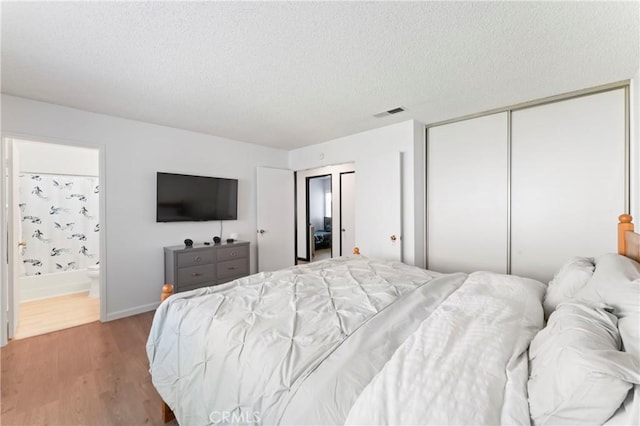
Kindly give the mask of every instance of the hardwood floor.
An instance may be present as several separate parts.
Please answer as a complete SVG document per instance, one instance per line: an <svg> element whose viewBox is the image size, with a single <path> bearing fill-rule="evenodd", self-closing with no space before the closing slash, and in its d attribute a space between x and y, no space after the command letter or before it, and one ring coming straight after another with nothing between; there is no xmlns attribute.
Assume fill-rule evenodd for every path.
<svg viewBox="0 0 640 426"><path fill-rule="evenodd" d="M20 303L18 326L16 332L15 339L21 339L88 323L99 320L100 314L100 303L99 299L88 296L88 292L74 294Z"/></svg>
<svg viewBox="0 0 640 426"><path fill-rule="evenodd" d="M7 425L161 425L161 400L151 383L145 347L154 312L150 312L106 323L96 322L52 333L20 340L14 340L1 350L1 411L0 424Z"/></svg>

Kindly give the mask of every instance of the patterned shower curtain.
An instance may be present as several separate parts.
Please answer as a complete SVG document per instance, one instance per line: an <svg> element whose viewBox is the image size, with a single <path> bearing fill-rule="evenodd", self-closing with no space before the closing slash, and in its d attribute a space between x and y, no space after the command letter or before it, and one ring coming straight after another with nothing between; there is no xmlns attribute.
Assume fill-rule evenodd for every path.
<svg viewBox="0 0 640 426"><path fill-rule="evenodd" d="M24 173L19 175L19 203L21 219L21 241L28 243L22 250L23 274L27 276L81 269L99 263L99 223L98 216L99 198L98 177L38 174Z"/></svg>

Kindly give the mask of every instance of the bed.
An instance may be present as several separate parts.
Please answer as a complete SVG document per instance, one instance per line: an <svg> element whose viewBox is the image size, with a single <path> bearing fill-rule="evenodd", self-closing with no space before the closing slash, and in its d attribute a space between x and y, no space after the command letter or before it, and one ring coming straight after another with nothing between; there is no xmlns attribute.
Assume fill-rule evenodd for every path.
<svg viewBox="0 0 640 426"><path fill-rule="evenodd" d="M170 285L163 288L165 300L156 312L147 345L152 382L165 402L164 413L174 413L180 424L531 424L587 423L636 424L640 421L640 355L638 351L640 267L637 263L640 251L640 242L628 215L622 215L619 226L619 254L570 259L548 285L531 279L485 272L442 274L398 263L358 256L328 260L269 273L261 273L223 285L172 295Z"/></svg>

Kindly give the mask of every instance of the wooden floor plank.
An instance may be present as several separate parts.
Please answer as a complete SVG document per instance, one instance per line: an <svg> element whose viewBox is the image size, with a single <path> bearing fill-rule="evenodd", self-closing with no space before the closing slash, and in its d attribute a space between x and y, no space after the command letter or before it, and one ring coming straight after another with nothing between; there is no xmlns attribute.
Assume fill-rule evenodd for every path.
<svg viewBox="0 0 640 426"><path fill-rule="evenodd" d="M56 425L61 424L59 418L59 405L57 401L41 406L35 407L31 410L25 413L21 424L32 425ZM10 422L5 424L11 424Z"/></svg>
<svg viewBox="0 0 640 426"><path fill-rule="evenodd" d="M56 337L51 334L41 336L37 345L32 340L29 345L28 364L21 385L21 389L29 389L25 392L21 391L18 398L17 407L17 411L27 411L37 405L43 405L48 404L57 400L59 393L59 370L58 365L59 343Z"/></svg>
<svg viewBox="0 0 640 426"><path fill-rule="evenodd" d="M78 377L92 373L92 364L90 351L86 349L87 335L87 329L83 327L70 329L63 330L56 334L59 345L58 364L60 381L62 386L67 385L67 382L75 382Z"/></svg>
<svg viewBox="0 0 640 426"><path fill-rule="evenodd" d="M0 372L0 379L2 384L0 394L0 398L2 401L2 413L10 411L15 411L19 395L18 391L21 387L26 371L28 371L29 351L30 342L27 340L12 342L12 351L7 351L6 349L2 351L2 368Z"/></svg>
<svg viewBox="0 0 640 426"><path fill-rule="evenodd" d="M0 375L2 404L0 418L1 425L162 425L161 412L161 399L151 383L146 355L146 342L153 316L153 311L131 317L105 323L96 322L61 331L14 341L0 351Z"/></svg>
<svg viewBox="0 0 640 426"><path fill-rule="evenodd" d="M86 375L78 376L72 380L68 380L66 385L60 395L59 405L66 408L59 413L60 424L77 425L96 425L105 424L107 417L104 413L99 400L96 396L98 391L95 379L91 373Z"/></svg>

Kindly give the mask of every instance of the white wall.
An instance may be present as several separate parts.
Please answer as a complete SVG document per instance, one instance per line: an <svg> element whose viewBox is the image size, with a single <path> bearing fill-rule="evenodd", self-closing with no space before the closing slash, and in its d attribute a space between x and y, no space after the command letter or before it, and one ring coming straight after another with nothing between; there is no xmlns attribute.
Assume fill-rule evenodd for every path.
<svg viewBox="0 0 640 426"><path fill-rule="evenodd" d="M251 272L256 272L255 239L256 210L255 173L256 166L287 167L287 152L279 150L208 135L83 111L6 95L2 95L2 136L38 141L63 143L101 149L101 185L105 202L105 217L101 236L105 239L106 251L101 254L101 264L106 266L106 307L107 319L114 319L153 309L157 306L161 287L164 281L162 246L181 244L186 237L197 241L209 240L219 233L220 222L155 223L155 183L157 171L235 178L239 179L238 206L238 220L225 222L223 238L236 231L240 239L252 242Z"/></svg>
<svg viewBox="0 0 640 426"><path fill-rule="evenodd" d="M326 142L294 150L289 152L289 168L296 170L303 170L317 168L329 165L350 162L368 162L372 156L387 153L402 152L402 236L403 240L402 261L419 266L424 266L424 160L425 126L418 122L411 120ZM358 180L357 191L363 191L371 197L376 197L376 188ZM384 167L379 173L385 173ZM385 205L381 199L379 205Z"/></svg>
<svg viewBox="0 0 640 426"><path fill-rule="evenodd" d="M57 174L62 174L86 176L98 176L99 172L99 151L94 148L84 148L73 146L27 141L19 139L15 141L15 146L19 157L19 170L23 172Z"/></svg>
<svg viewBox="0 0 640 426"><path fill-rule="evenodd" d="M296 225L297 233L297 247L296 256L302 259L306 259L308 255L308 251L305 228L308 222L306 216L306 178L312 176L331 175L332 205L332 254L335 258L340 255L340 239L338 233L341 228L340 217L341 206L340 205L341 198L340 189L340 174L346 172L351 172L355 170L355 163L347 163L297 171L296 176L296 197L297 219Z"/></svg>

